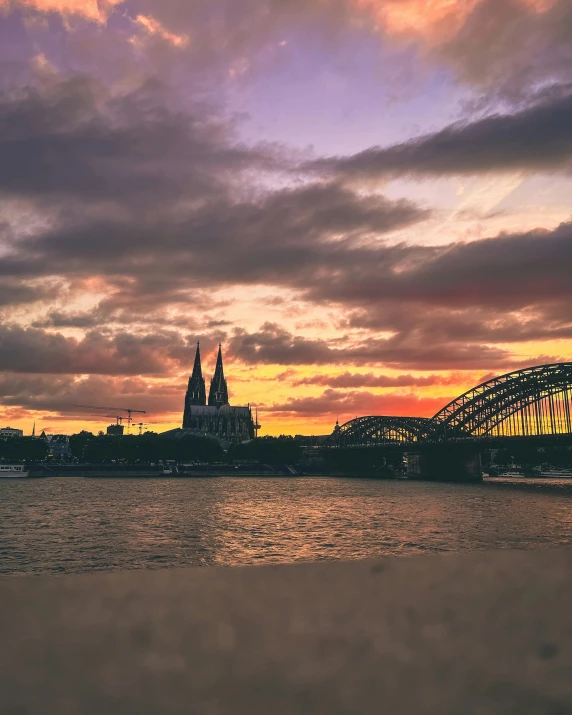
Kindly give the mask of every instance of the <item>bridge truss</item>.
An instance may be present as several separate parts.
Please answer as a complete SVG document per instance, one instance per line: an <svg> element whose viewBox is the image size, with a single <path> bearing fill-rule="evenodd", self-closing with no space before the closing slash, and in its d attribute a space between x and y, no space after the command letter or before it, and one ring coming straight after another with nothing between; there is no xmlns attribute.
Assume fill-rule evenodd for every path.
<svg viewBox="0 0 572 715"><path fill-rule="evenodd" d="M430 435L433 442L465 436L475 437L552 435L572 432L571 411L572 383L572 362L565 362L527 368L496 377L468 391L450 403L432 418L433 427Z"/></svg>
<svg viewBox="0 0 572 715"><path fill-rule="evenodd" d="M359 417L337 428L329 441L339 446L374 446L417 442L424 438L431 421L427 418L376 416L369 416L365 417Z"/></svg>
<svg viewBox="0 0 572 715"><path fill-rule="evenodd" d="M366 446L411 443L431 443L501 437L522 437L567 434L572 434L572 361L525 368L488 380L466 392L448 404L432 418L371 416L357 418L337 428L329 439L328 444L339 446Z"/></svg>

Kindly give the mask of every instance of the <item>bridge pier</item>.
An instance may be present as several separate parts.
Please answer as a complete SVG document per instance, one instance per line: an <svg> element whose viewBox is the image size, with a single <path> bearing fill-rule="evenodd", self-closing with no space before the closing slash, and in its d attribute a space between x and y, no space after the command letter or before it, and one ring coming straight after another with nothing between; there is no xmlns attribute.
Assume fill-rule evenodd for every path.
<svg viewBox="0 0 572 715"><path fill-rule="evenodd" d="M407 453L407 475L409 479L413 479L433 481L443 481L465 483L478 482L482 481L481 457L479 449L475 445L442 444L424 446L423 451Z"/></svg>

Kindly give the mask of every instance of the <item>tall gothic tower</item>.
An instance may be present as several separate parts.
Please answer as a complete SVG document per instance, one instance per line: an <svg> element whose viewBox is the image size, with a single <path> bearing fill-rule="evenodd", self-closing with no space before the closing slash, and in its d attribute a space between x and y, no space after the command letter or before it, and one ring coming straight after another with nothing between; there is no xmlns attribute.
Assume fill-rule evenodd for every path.
<svg viewBox="0 0 572 715"><path fill-rule="evenodd" d="M222 356L222 347L219 343L219 349L214 376L211 381L209 393L208 405L218 407L229 403L227 384L224 376Z"/></svg>
<svg viewBox="0 0 572 715"><path fill-rule="evenodd" d="M206 393L205 382L202 375L201 359L200 354L200 344L197 342L197 347L192 375L189 379L188 387L185 404L202 406L206 405Z"/></svg>

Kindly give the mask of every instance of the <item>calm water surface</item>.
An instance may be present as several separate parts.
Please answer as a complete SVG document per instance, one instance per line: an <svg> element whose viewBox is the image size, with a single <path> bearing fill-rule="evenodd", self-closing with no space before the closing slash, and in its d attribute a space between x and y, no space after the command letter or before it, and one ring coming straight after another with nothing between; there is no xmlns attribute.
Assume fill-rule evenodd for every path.
<svg viewBox="0 0 572 715"><path fill-rule="evenodd" d="M528 548L572 544L572 481L540 485L453 485L416 482L310 478L284 479L221 478L209 479L158 479L60 479L0 481L0 574L45 573L209 565L233 565L327 559L357 559L389 555L496 548Z"/></svg>

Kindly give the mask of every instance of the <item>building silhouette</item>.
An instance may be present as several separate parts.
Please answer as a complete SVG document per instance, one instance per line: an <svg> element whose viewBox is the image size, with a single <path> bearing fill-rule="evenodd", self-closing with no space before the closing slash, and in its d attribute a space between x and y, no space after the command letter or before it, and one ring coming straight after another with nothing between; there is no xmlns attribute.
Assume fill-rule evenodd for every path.
<svg viewBox="0 0 572 715"><path fill-rule="evenodd" d="M183 433L214 437L225 442L239 442L252 439L254 435L255 429L250 406L230 406L227 383L224 375L222 348L220 344L214 374L210 383L209 394L207 403L205 383L202 373L200 350L201 345L197 344L193 370L189 380L185 400L182 428Z"/></svg>
<svg viewBox="0 0 572 715"><path fill-rule="evenodd" d="M5 428L0 428L0 439L20 438L23 437L23 430L15 428L7 427L3 427Z"/></svg>
<svg viewBox="0 0 572 715"><path fill-rule="evenodd" d="M42 440L47 443L48 451L48 455L59 457L68 457L71 453L69 439L68 435L59 434L53 435L47 435L43 430L38 439Z"/></svg>

